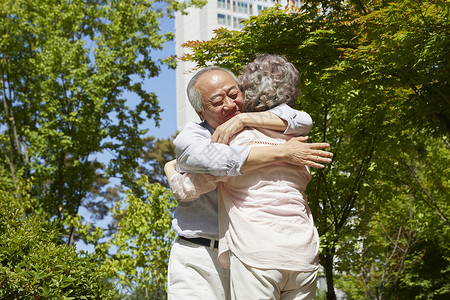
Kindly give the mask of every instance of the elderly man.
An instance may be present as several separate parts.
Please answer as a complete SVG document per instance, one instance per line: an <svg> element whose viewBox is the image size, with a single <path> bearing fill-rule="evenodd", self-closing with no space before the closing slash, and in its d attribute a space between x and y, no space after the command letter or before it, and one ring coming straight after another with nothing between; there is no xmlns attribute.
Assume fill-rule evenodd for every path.
<svg viewBox="0 0 450 300"><path fill-rule="evenodd" d="M293 138L285 144L261 148L252 148L245 146L229 146L218 142L227 142L230 137L247 126L271 129L297 136L308 133L313 122L307 113L296 111L285 105L277 107L266 112L250 113L242 113L243 97L234 75L227 70L215 67L208 67L198 72L191 80L188 86L188 98L202 120L200 123L189 123L180 133L174 141L177 157L177 166L179 171L184 172L234 176L278 162L317 167L324 167L320 164L330 162L331 152L319 150L330 146L325 143L304 143L306 138ZM229 299L229 272L218 264L217 259L218 251L217 192L214 190L191 202L181 202L174 213L173 227L179 236L172 249L169 262L168 299Z"/></svg>

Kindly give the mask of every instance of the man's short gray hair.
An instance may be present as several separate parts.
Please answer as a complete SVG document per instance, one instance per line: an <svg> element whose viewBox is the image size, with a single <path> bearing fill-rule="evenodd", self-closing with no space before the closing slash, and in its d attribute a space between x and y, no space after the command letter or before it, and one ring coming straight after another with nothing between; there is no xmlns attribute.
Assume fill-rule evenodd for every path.
<svg viewBox="0 0 450 300"><path fill-rule="evenodd" d="M205 73L211 71L217 70L225 72L232 76L236 83L238 82L237 77L229 70L221 67L215 66L209 66L202 69L195 74L191 79L188 84L187 89L187 95L192 107L197 111L203 111L202 100L202 96L199 91L195 88L195 86L200 76Z"/></svg>
<svg viewBox="0 0 450 300"><path fill-rule="evenodd" d="M281 55L262 54L258 54L254 61L244 67L239 78L239 84L244 96L244 111L249 112L264 111L284 103L292 106L298 94L298 72L294 65Z"/></svg>

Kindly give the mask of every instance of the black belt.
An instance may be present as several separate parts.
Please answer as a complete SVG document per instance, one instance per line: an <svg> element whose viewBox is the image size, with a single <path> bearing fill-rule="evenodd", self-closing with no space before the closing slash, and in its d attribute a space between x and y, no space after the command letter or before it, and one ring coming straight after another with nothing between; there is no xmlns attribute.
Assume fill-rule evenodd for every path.
<svg viewBox="0 0 450 300"><path fill-rule="evenodd" d="M213 240L204 238L188 238L181 236L179 236L180 239L191 242L192 243L208 247L210 247ZM219 243L216 239L214 242L214 248L218 248Z"/></svg>

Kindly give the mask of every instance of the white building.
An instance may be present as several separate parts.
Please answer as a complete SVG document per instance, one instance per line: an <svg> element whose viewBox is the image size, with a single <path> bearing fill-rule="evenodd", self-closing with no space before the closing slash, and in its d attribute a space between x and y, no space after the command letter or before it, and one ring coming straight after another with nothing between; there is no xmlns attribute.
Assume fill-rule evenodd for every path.
<svg viewBox="0 0 450 300"><path fill-rule="evenodd" d="M203 8L191 8L187 9L188 15L181 15L179 12L175 17L175 47L177 57L181 57L188 50L180 46L187 41L202 40L210 40L214 35L212 30L222 27L235 30L242 28L241 20L247 19L251 16L259 14L260 11L274 5L276 2L269 0L208 0L208 2ZM177 122L177 130L181 130L187 122L200 120L192 108L187 98L186 89L188 82L195 73L192 69L196 66L192 63L178 62L176 73L176 90ZM287 0L277 0L282 5L286 5ZM295 3L298 8L299 0L296 0Z"/></svg>

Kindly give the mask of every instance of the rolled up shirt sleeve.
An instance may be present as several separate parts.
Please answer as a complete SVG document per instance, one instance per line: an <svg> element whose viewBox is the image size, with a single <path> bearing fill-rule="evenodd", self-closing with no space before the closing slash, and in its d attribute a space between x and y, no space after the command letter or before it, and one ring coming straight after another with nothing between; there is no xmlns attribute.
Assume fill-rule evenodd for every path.
<svg viewBox="0 0 450 300"><path fill-rule="evenodd" d="M307 135L311 131L313 124L312 119L309 114L303 111L298 111L290 107L286 104L283 104L276 107L268 110L287 122L287 126L285 131L283 133L288 135L295 136L300 136Z"/></svg>
<svg viewBox="0 0 450 300"><path fill-rule="evenodd" d="M223 144L211 142L211 130L200 123L188 123L182 131L178 135L174 141L175 149L177 160L177 169L179 172L202 173L208 173L217 176L232 176L241 175L240 171L249 154L250 150L250 146L231 146Z"/></svg>

